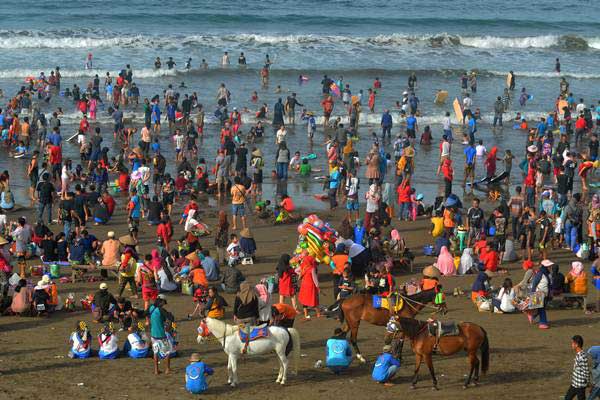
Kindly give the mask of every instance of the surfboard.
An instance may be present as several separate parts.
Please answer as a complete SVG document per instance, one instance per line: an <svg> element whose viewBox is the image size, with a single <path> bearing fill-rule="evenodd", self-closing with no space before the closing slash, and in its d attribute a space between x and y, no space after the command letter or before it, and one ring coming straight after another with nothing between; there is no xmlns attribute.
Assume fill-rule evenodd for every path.
<svg viewBox="0 0 600 400"><path fill-rule="evenodd" d="M454 111L458 122L461 124L464 118L460 102L458 99L459 98L455 98L453 105Z"/></svg>
<svg viewBox="0 0 600 400"><path fill-rule="evenodd" d="M509 73L507 74L506 83L506 87L509 88L511 83L511 74Z"/></svg>
<svg viewBox="0 0 600 400"><path fill-rule="evenodd" d="M445 103L448 97L448 92L444 90L440 90L442 91L437 92L435 97L434 99L434 103L440 105Z"/></svg>
<svg viewBox="0 0 600 400"><path fill-rule="evenodd" d="M79 132L77 132L66 140L68 141L66 142L70 142L78 136Z"/></svg>
<svg viewBox="0 0 600 400"><path fill-rule="evenodd" d="M563 109L566 107L568 108L568 102L565 100L560 100L558 103L558 110L557 110L560 115L564 115Z"/></svg>

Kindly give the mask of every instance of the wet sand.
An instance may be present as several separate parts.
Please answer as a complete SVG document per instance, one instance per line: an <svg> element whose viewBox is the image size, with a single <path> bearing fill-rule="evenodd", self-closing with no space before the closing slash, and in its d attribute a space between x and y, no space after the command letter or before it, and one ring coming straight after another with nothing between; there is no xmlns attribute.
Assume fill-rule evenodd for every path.
<svg viewBox="0 0 600 400"><path fill-rule="evenodd" d="M415 392L409 389L414 366L414 357L409 347L405 345L403 365L394 380L395 386L388 388L373 382L370 377L372 365L382 346L383 327L377 327L364 323L359 330L359 344L369 363L362 365L355 360L347 373L337 376L326 369L314 369L316 360L324 360L324 343L340 323L332 319L313 320L309 322L295 321L302 340L302 356L298 376L289 375L287 386L276 385L277 361L273 356L246 357L238 365L240 387L230 388L227 384L227 359L217 343L198 345L196 341L197 320L188 322L185 316L194 308L191 297L178 294L168 295L169 303L167 307L178 319L179 357L172 360L172 375L153 376L151 359L137 360L122 358L115 360L72 360L66 357L69 348L68 338L78 320L83 319L88 323L94 336L93 348L98 349L95 337L101 326L92 322L91 314L80 310L79 299L96 291L98 283L59 284L59 293L62 297L73 291L79 309L73 313L57 312L49 318L0 317L0 379L5 383L0 386L0 398L12 399L71 398L94 399L136 399L199 398L184 391L184 370L191 352L199 352L207 364L215 369L215 375L210 380L210 390L200 398L262 399L267 398L299 399L314 398L350 397L379 399L408 396L424 399L497 399L508 395L513 399L560 398L569 386L573 355L570 349L570 336L580 334L585 338L587 347L600 341L597 315L587 316L580 310L552 310L548 312L552 329L544 332L530 325L523 314L505 315L478 312L467 296L474 276L441 278L448 298L449 313L443 319L476 322L488 331L491 348L491 364L489 374L481 379L480 386L463 390L464 375L468 372L467 358L461 353L448 357L434 356L434 364L439 382L440 392L433 392L426 365L421 368L420 382ZM262 277L273 273L279 254L294 250L297 238L296 225L272 226L251 217L251 225L258 247L257 264L239 267L252 284ZM420 220L415 223L395 224L417 256L414 274L396 274L396 282L401 283L418 276L421 269L434 259L422 255L421 248L430 241L428 220ZM126 233L124 199L119 198L116 214L109 225L89 229L100 239L105 239L107 230L115 230L118 236ZM328 267L320 266L321 304L330 304L333 297ZM154 243L154 230L141 225L141 253L149 252ZM561 251L552 257L565 273L571 254ZM520 280L522 273L520 262L506 265L514 282ZM343 213L325 212L318 214L336 227ZM202 219L210 225L215 223L216 209L206 207ZM203 246L212 250L214 237L210 236L201 240ZM450 294L453 288L461 286L466 296L454 297ZM112 293L117 291L117 282L113 280L107 282ZM504 277L493 278L493 286L500 286ZM175 239L182 234L182 225L175 227ZM118 333L120 347L126 338L124 333ZM590 301L596 294L590 285ZM233 297L225 295L229 304L233 304ZM423 312L418 318L425 319L429 316ZM231 322L230 308L225 317Z"/></svg>

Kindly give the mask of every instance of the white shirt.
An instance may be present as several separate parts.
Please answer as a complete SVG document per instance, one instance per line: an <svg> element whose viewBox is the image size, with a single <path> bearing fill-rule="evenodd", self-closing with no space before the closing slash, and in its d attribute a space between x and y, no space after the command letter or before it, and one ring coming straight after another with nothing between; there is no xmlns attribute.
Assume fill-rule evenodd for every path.
<svg viewBox="0 0 600 400"><path fill-rule="evenodd" d="M107 339L106 340L106 336L104 333L100 334L100 340L103 342L100 348L100 350L107 354L113 353L114 352L118 350L118 340L117 335L113 334Z"/></svg>
<svg viewBox="0 0 600 400"><path fill-rule="evenodd" d="M148 349L149 345L147 336L145 332L141 332L136 334L132 333L128 335L127 339L130 345L133 350L143 350Z"/></svg>
<svg viewBox="0 0 600 400"><path fill-rule="evenodd" d="M286 129L282 127L282 128L279 129L276 134L276 144L279 144L284 141L287 134L287 133Z"/></svg>
<svg viewBox="0 0 600 400"><path fill-rule="evenodd" d="M475 149L476 149L476 156L479 158L483 158L483 157L487 152L487 151L484 145L477 145Z"/></svg>
<svg viewBox="0 0 600 400"><path fill-rule="evenodd" d="M465 97L463 100L463 108L466 109L470 109L472 105L472 99L469 97Z"/></svg>
<svg viewBox="0 0 600 400"><path fill-rule="evenodd" d="M228 55L223 55L222 58L222 65L228 65L230 64L230 60Z"/></svg>
<svg viewBox="0 0 600 400"><path fill-rule="evenodd" d="M61 177L61 179L65 180L70 178L70 174L67 166L65 164L62 168Z"/></svg>
<svg viewBox="0 0 600 400"><path fill-rule="evenodd" d="M446 131L451 129L451 126L450 117L444 117L442 122L443 126L443 130Z"/></svg>
<svg viewBox="0 0 600 400"><path fill-rule="evenodd" d="M576 107L576 111L579 115L579 113L583 113L583 112L586 107L587 106L583 103L579 103L579 105L578 103Z"/></svg>
<svg viewBox="0 0 600 400"><path fill-rule="evenodd" d="M496 298L501 301L500 307L501 311L506 312L514 312L515 308L512 302L515 298L515 291L511 288L509 292L506 292L504 288L501 288Z"/></svg>
<svg viewBox="0 0 600 400"><path fill-rule="evenodd" d="M181 134L174 136L175 143L176 145L176 149L182 149L185 137Z"/></svg>
<svg viewBox="0 0 600 400"><path fill-rule="evenodd" d="M442 157L451 155L450 154L450 143L446 141L445 140L442 144L441 155Z"/></svg>
<svg viewBox="0 0 600 400"><path fill-rule="evenodd" d="M358 191L358 186L359 182L358 178L354 177L348 179L346 184L347 194L348 197L354 197L357 195Z"/></svg>
<svg viewBox="0 0 600 400"><path fill-rule="evenodd" d="M81 339L77 333L78 332L73 332L71 335L70 339L72 343L72 348L71 348L74 353L79 353L84 352L88 349L83 346L85 342Z"/></svg>

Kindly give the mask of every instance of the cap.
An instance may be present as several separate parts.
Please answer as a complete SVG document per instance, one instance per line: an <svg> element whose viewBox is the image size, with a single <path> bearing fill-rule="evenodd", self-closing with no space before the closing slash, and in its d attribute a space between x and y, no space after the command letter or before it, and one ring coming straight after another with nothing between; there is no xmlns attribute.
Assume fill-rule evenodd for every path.
<svg viewBox="0 0 600 400"><path fill-rule="evenodd" d="M164 301L165 304L167 304L167 297L163 294L159 294L158 297L158 299L162 299L160 300Z"/></svg>
<svg viewBox="0 0 600 400"><path fill-rule="evenodd" d="M100 289L103 290L104 290L108 289L108 285L104 282L102 282L99 286Z"/></svg>
<svg viewBox="0 0 600 400"><path fill-rule="evenodd" d="M554 261L553 263L552 261L548 259L544 259L541 263L542 266L544 266L548 267L554 265Z"/></svg>

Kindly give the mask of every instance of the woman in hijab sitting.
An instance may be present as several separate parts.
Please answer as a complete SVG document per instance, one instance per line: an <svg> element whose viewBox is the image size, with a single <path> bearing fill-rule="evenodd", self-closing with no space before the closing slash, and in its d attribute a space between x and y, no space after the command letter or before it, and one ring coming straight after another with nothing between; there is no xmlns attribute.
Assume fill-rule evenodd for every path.
<svg viewBox="0 0 600 400"><path fill-rule="evenodd" d="M456 270L454 266L454 260L447 247L443 245L440 250L439 257L438 255L436 266L440 271L442 275L447 276L456 274Z"/></svg>
<svg viewBox="0 0 600 400"><path fill-rule="evenodd" d="M247 326L255 325L259 315L258 299L254 290L247 281L240 284L239 291L235 298L233 311L234 319L236 322L245 324Z"/></svg>

